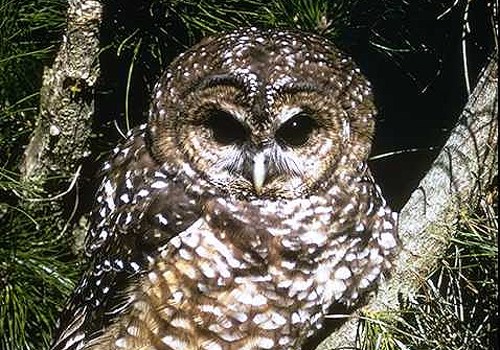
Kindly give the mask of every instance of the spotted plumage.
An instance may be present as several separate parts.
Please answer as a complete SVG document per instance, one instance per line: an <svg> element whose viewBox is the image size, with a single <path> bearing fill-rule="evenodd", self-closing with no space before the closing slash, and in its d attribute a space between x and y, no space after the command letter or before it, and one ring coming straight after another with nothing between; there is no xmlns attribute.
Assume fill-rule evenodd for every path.
<svg viewBox="0 0 500 350"><path fill-rule="evenodd" d="M349 58L319 36L290 31L260 30L249 28L207 39L182 55L172 63L156 86L148 123L131 131L123 144L117 147L103 168L105 175L99 191L87 243L89 266L61 317L52 349L111 349L190 350L297 349L318 328L331 305L340 303L352 305L389 269L398 245L395 216L386 205L367 168L375 113L369 84Z"/></svg>

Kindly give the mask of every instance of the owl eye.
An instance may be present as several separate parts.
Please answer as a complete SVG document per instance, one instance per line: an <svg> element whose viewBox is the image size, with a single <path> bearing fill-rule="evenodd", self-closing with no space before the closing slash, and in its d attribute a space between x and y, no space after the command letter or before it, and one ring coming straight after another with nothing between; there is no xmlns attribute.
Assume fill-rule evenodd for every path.
<svg viewBox="0 0 500 350"><path fill-rule="evenodd" d="M309 139L314 129L317 128L317 123L314 119L309 116L305 114L300 114L293 117L288 120L278 129L276 133L276 137L281 141L288 145L293 146L301 146L305 144Z"/></svg>
<svg viewBox="0 0 500 350"><path fill-rule="evenodd" d="M221 110L211 110L208 117L204 122L204 126L211 130L213 138L219 143L223 145L227 145L245 141L248 137L248 132L246 128L229 113Z"/></svg>

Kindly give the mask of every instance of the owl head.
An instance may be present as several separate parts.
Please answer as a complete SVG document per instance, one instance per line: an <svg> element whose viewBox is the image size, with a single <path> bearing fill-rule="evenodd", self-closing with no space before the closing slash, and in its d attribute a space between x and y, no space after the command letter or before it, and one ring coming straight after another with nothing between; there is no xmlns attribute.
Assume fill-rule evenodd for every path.
<svg viewBox="0 0 500 350"><path fill-rule="evenodd" d="M246 28L206 39L174 60L156 87L149 120L149 139L152 153L156 160L185 172L190 176L196 176L224 193L249 198L293 198L310 195L334 181L346 181L364 171L374 128L375 111L369 83L359 71L351 59L343 54L325 39L315 35L292 31Z"/></svg>

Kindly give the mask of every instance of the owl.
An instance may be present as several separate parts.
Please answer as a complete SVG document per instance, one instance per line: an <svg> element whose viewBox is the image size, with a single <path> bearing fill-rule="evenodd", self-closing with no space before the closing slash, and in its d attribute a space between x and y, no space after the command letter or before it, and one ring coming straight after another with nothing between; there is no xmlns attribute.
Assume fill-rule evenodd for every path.
<svg viewBox="0 0 500 350"><path fill-rule="evenodd" d="M355 305L390 267L399 245L395 215L387 206L367 167L376 113L369 84L350 58L320 36L285 30L264 30L245 28L206 39L178 57L166 70L155 87L148 122L132 130L104 165L104 178L98 191L91 227L86 240L89 269L84 275L61 316L52 349L119 350L215 350L300 349L302 342L319 328L330 305Z"/></svg>

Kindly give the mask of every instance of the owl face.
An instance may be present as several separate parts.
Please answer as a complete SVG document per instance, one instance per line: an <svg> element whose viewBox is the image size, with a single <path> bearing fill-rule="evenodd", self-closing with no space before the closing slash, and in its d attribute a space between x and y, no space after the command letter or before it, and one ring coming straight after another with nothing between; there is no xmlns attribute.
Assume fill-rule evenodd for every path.
<svg viewBox="0 0 500 350"><path fill-rule="evenodd" d="M295 32L258 31L250 28L205 40L175 60L157 86L149 121L152 153L161 162L179 161L178 167L182 167L187 174L195 174L223 192L247 198L263 197L280 198L294 198L314 193L328 179L335 177L347 177L359 172L368 155L373 128L374 108L369 84L350 60L322 38Z"/></svg>

